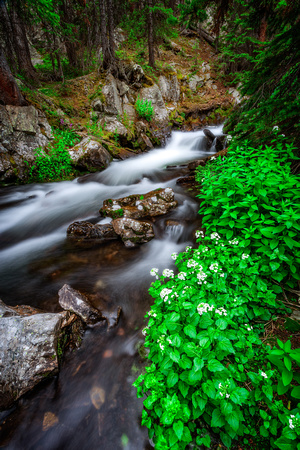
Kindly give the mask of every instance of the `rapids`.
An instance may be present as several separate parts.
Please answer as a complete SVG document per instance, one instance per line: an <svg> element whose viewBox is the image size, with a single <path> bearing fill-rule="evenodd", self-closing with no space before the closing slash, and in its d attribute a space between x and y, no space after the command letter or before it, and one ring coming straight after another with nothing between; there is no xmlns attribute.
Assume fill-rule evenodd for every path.
<svg viewBox="0 0 300 450"><path fill-rule="evenodd" d="M174 267L170 254L184 250L185 246L193 244L192 234L199 222L197 200L188 195L176 182L183 170L181 165L215 152L214 147L207 151L203 131L186 133L174 131L167 146L120 162L114 161L105 171L89 175L73 181L27 185L2 188L0 192L0 298L9 305L26 304L51 312L59 312L57 291L66 283L79 290L92 296L94 306L109 311L120 305L123 311L118 327L108 332L102 327L87 328L80 349L66 354L59 375L49 380L27 395L11 410L0 414L0 448L17 450L100 449L107 450L140 450L152 448L147 437L147 430L139 425L143 401L136 399L136 390L131 386L143 364L137 349L142 340L141 330L145 324L144 316L152 301L147 291L153 280L149 273L152 266L161 269ZM98 212L104 199L122 197L132 194L143 194L160 187L171 187L180 206L167 215L156 218L154 226L156 238L138 248L126 249L120 241L114 241L103 245L78 248L66 240L66 229L74 220L88 220L94 223L102 223L108 220L100 217ZM222 134L222 126L210 128L216 136Z"/></svg>

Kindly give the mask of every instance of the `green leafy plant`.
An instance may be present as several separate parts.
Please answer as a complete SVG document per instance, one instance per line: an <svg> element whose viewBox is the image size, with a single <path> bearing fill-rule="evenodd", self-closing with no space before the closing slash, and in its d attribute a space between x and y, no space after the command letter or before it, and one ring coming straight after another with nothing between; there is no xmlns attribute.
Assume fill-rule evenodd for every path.
<svg viewBox="0 0 300 450"><path fill-rule="evenodd" d="M280 395L284 394L289 391L292 386L292 382L293 378L300 384L300 374L296 372L295 368L296 366L300 367L300 349L291 350L291 340L284 343L281 340L277 339L277 343L279 348L273 348L268 355L268 359L275 365L276 365L281 376L277 387L277 393ZM291 396L295 398L300 399L300 385L292 387Z"/></svg>
<svg viewBox="0 0 300 450"><path fill-rule="evenodd" d="M72 171L72 162L67 149L73 146L80 140L78 135L72 131L66 130L53 129L54 141L48 146L47 151L42 149L37 149L35 153L35 162L29 172L30 181L37 181L41 182L58 180L63 179L71 175Z"/></svg>
<svg viewBox="0 0 300 450"><path fill-rule="evenodd" d="M144 118L148 121L150 122L152 119L154 115L154 112L151 100L145 100L139 98L141 97L138 97L136 101L135 108L137 113L139 117Z"/></svg>
<svg viewBox="0 0 300 450"><path fill-rule="evenodd" d="M293 158L293 146L287 143L284 137L273 141L272 145L253 148L246 142L239 145L232 143L226 158L211 159L209 164L204 168L199 167L196 176L205 194L205 200L201 206L200 213L204 214L203 221L208 231L217 228L219 233L229 239L237 237L240 243L250 252L255 252L260 255L261 260L260 273L271 277L278 283L284 280L291 286L300 278L300 255L299 230L300 209L299 202L300 194L297 177L290 174L290 166L286 161L287 157ZM276 292L281 292L281 287L273 285Z"/></svg>

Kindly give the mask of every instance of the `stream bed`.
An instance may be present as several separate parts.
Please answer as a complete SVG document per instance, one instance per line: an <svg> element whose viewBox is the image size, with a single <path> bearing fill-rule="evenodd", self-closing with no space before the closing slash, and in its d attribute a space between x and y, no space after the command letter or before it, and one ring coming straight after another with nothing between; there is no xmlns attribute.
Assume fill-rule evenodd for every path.
<svg viewBox="0 0 300 450"><path fill-rule="evenodd" d="M3 188L0 192L0 298L10 306L25 304L50 312L59 312L58 291L65 283L88 295L96 308L112 311L121 305L122 313L118 327L108 331L102 326L86 329L80 349L67 353L63 359L59 375L43 383L32 392L23 397L12 410L0 414L0 448L18 450L75 450L80 449L97 450L144 450L152 448L147 436L147 428L139 426L143 400L136 398L136 391L132 384L140 372L143 362L137 348L143 341L141 330L145 325L144 315L153 302L147 291L153 279L149 273L151 268L174 268L170 253L183 251L187 245L193 245L193 233L200 223L197 217L198 201L176 184L176 180L184 174L183 164L215 153L214 148L206 149L206 139L202 131L188 133L174 132L166 148L153 150L124 161L113 162L105 171L85 176L78 180L55 183L36 184ZM74 221L86 220L102 224L108 220L100 217L98 211L105 199L125 197L131 194L144 194L156 188L173 188L179 206L167 215L156 217L154 225L155 239L137 248L129 249L119 240L100 245L77 247L66 239L66 229ZM216 136L222 135L222 126L210 128Z"/></svg>

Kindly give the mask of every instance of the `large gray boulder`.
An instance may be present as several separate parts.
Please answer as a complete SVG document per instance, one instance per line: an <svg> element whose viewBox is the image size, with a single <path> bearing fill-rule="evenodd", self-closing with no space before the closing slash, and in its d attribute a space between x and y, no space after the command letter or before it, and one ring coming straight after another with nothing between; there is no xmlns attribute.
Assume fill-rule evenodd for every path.
<svg viewBox="0 0 300 450"><path fill-rule="evenodd" d="M32 165L35 159L35 152L37 148L45 148L53 137L51 132L51 128L44 114L32 106L14 106L8 105L6 106L0 105L0 181L26 181L28 177L28 166Z"/></svg>
<svg viewBox="0 0 300 450"><path fill-rule="evenodd" d="M108 151L97 141L90 137L86 137L78 144L68 151L72 160L73 165L81 170L96 171L104 170L108 166L112 159L112 157Z"/></svg>
<svg viewBox="0 0 300 450"><path fill-rule="evenodd" d="M119 218L112 221L112 224L115 232L120 236L126 247L131 248L147 242L154 238L153 225L149 222L135 220L128 218Z"/></svg>
<svg viewBox="0 0 300 450"><path fill-rule="evenodd" d="M170 188L161 188L142 195L137 194L118 199L108 199L104 201L100 213L105 216L108 216L113 218L122 217L134 219L139 219L147 217L152 217L165 214L177 206L177 202L174 197L174 191Z"/></svg>
<svg viewBox="0 0 300 450"><path fill-rule="evenodd" d="M6 409L16 400L35 386L47 376L54 374L58 371L58 356L57 351L59 338L64 317L62 314L45 313L28 316L13 315L9 317L0 317L0 334L1 338L0 355L0 409Z"/></svg>

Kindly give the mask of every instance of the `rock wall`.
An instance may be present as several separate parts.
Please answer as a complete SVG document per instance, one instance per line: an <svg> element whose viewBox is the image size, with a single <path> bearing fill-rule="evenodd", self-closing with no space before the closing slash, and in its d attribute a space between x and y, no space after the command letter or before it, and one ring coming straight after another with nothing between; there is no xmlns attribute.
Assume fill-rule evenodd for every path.
<svg viewBox="0 0 300 450"><path fill-rule="evenodd" d="M4 106L0 105L0 181L8 182L15 181L25 182L27 179L29 166L33 164L35 150L40 147L45 147L52 138L51 128L46 117L43 113L32 106Z"/></svg>

